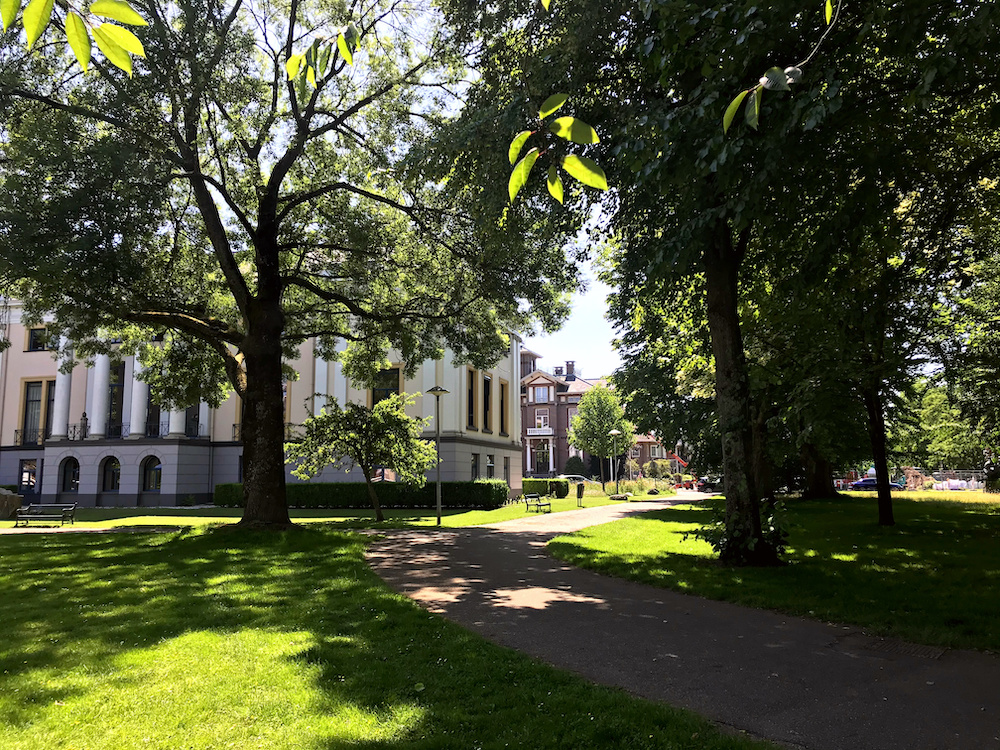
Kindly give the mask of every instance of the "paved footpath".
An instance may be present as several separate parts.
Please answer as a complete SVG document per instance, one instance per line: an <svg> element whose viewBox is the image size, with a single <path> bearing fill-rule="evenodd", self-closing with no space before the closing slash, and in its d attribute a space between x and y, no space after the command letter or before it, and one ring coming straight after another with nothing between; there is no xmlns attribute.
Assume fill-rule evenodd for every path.
<svg viewBox="0 0 1000 750"><path fill-rule="evenodd" d="M792 747L819 750L1000 750L1000 657L973 652L940 649L865 636L861 630L716 602L596 574L563 564L545 554L545 545L551 537L639 512L667 507L668 502L649 502L542 515L483 527L391 532L370 547L369 563L391 586L428 608L494 641L603 684L619 686L639 696L691 709L721 724Z"/></svg>

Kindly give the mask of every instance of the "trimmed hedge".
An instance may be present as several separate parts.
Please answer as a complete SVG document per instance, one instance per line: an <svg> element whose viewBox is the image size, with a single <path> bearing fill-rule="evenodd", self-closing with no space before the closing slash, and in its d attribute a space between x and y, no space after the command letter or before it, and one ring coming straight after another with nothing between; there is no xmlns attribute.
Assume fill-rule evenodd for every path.
<svg viewBox="0 0 1000 750"><path fill-rule="evenodd" d="M558 498L566 498L569 494L569 480L565 479L525 478L523 480L522 491L526 494L553 495Z"/></svg>
<svg viewBox="0 0 1000 750"><path fill-rule="evenodd" d="M365 482L289 483L286 487L288 506L294 508L318 508L341 509L370 508L371 504ZM460 509L495 509L507 503L510 488L502 479L482 480L441 482L443 508ZM375 491L382 508L436 508L436 484L430 481L420 488L392 482L375 483ZM221 507L243 507L243 485L239 483L215 485L214 504Z"/></svg>

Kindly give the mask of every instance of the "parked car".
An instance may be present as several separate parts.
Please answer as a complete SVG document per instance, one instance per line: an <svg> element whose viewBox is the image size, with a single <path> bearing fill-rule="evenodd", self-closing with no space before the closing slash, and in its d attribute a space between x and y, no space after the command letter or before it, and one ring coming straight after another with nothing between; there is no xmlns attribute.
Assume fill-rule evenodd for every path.
<svg viewBox="0 0 1000 750"><path fill-rule="evenodd" d="M877 480L872 477L867 477L851 483L848 487L849 490L862 490L873 491L877 490ZM889 485L890 490L900 490L904 489L904 486L898 483L890 482Z"/></svg>
<svg viewBox="0 0 1000 750"><path fill-rule="evenodd" d="M698 491L705 492L721 492L723 489L723 481L721 477L710 477L706 476L700 478L697 483L696 488Z"/></svg>
<svg viewBox="0 0 1000 750"><path fill-rule="evenodd" d="M571 484L574 483L584 482L585 483L591 483L593 480L590 479L581 475L560 475L556 478L560 479L564 479L568 480Z"/></svg>

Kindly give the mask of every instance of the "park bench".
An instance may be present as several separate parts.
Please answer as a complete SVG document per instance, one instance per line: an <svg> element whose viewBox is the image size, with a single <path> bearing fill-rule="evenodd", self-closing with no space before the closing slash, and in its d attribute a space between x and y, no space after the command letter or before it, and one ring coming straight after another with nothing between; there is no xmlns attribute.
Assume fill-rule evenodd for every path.
<svg viewBox="0 0 1000 750"><path fill-rule="evenodd" d="M54 522L58 520L60 527L69 521L70 525L75 523L75 512L77 505L73 504L30 504L18 509L15 516L15 527L22 525L26 526L31 522Z"/></svg>
<svg viewBox="0 0 1000 750"><path fill-rule="evenodd" d="M543 499L538 493L528 493L523 496L526 503L526 511L530 511L533 509L539 512L544 508L548 510L545 512L551 512L551 502L547 499Z"/></svg>

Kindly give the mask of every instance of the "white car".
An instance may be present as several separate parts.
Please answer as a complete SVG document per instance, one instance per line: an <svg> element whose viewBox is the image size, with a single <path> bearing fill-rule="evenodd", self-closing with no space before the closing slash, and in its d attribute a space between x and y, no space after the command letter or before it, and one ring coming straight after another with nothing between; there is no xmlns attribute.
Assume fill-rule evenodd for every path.
<svg viewBox="0 0 1000 750"><path fill-rule="evenodd" d="M560 475L556 478L561 479L565 479L572 483L578 483L580 482L589 483L593 481L588 478L581 475Z"/></svg>

